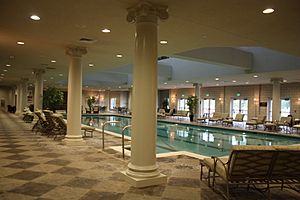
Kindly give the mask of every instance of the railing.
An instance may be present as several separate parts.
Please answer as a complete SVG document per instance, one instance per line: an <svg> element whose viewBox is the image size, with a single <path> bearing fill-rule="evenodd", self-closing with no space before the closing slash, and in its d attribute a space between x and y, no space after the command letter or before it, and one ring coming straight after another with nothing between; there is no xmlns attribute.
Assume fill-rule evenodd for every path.
<svg viewBox="0 0 300 200"><path fill-rule="evenodd" d="M124 145L124 133L127 128L131 128L132 125L128 125L124 127L123 126L122 133L122 152L123 160L125 158Z"/></svg>
<svg viewBox="0 0 300 200"><path fill-rule="evenodd" d="M118 123L120 123L120 121L107 121L103 123L102 128L102 150L104 150L104 129L107 124Z"/></svg>

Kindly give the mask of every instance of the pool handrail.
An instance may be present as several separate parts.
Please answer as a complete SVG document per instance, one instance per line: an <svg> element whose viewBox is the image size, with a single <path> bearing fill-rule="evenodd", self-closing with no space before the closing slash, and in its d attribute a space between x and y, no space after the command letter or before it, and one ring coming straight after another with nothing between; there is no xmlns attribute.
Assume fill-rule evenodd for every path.
<svg viewBox="0 0 300 200"><path fill-rule="evenodd" d="M115 123L119 123L122 121L107 121L103 123L102 126L102 150L104 150L104 129L107 124Z"/></svg>
<svg viewBox="0 0 300 200"><path fill-rule="evenodd" d="M127 128L131 128L132 125L128 125L124 127L123 126L122 133L122 152L123 160L125 158L125 154L124 149L125 148L124 145L124 133Z"/></svg>

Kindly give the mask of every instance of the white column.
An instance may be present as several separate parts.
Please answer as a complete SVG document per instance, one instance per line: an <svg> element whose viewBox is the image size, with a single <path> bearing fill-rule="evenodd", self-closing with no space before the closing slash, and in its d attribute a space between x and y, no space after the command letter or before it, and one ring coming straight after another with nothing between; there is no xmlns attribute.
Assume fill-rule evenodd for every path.
<svg viewBox="0 0 300 200"><path fill-rule="evenodd" d="M20 89L20 110L22 114L24 107L28 106L27 103L27 85L28 79L26 78L21 78Z"/></svg>
<svg viewBox="0 0 300 200"><path fill-rule="evenodd" d="M81 56L87 54L87 50L85 47L71 46L66 48L66 54L70 56L69 72L68 79L68 91L67 114L67 133L64 140L67 144L78 144L83 142L81 131L81 109L82 87L82 75Z"/></svg>
<svg viewBox="0 0 300 200"><path fill-rule="evenodd" d="M282 78L271 78L271 82L273 83L273 87L272 100L272 121L279 120L280 116L280 110L281 106L280 97L280 84L282 80Z"/></svg>
<svg viewBox="0 0 300 200"><path fill-rule="evenodd" d="M17 96L16 109L16 114L20 114L21 112L21 104L20 106L21 100L21 84L20 82L17 86L17 90L16 88L17 92Z"/></svg>
<svg viewBox="0 0 300 200"><path fill-rule="evenodd" d="M196 83L192 84L195 86L195 96L197 96L198 100L198 102L196 108L196 117L201 117L201 90L202 84Z"/></svg>
<svg viewBox="0 0 300 200"><path fill-rule="evenodd" d="M160 6L156 6L144 1L142 1L135 6L128 9L127 21L136 23L135 43L135 47L133 71L133 87L132 110L132 122L131 159L126 172L122 172L126 176L126 180L136 187L143 187L165 183L166 183L167 177L159 173L156 161L156 125L157 121L156 116L157 77L157 24L158 18L163 19L168 19L167 7Z"/></svg>
<svg viewBox="0 0 300 200"><path fill-rule="evenodd" d="M128 102L128 109L131 113L132 109L132 88L129 88Z"/></svg>
<svg viewBox="0 0 300 200"><path fill-rule="evenodd" d="M34 110L42 110L43 106L43 73L45 73L46 72L42 69L37 69L35 70L34 71L35 78L34 97Z"/></svg>

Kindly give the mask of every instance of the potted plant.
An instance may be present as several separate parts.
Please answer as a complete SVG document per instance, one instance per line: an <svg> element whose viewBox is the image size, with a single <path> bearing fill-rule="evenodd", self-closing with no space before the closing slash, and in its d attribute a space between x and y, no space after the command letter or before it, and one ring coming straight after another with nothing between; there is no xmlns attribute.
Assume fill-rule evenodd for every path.
<svg viewBox="0 0 300 200"><path fill-rule="evenodd" d="M189 113L190 121L192 122L194 118L195 108L196 110L198 100L197 96L189 96L187 99L187 105L189 108Z"/></svg>
<svg viewBox="0 0 300 200"><path fill-rule="evenodd" d="M43 94L43 107L46 109L52 110L54 113L56 110L57 106L63 103L63 92L59 91L57 88L53 87L50 87L46 89Z"/></svg>
<svg viewBox="0 0 300 200"><path fill-rule="evenodd" d="M90 109L91 112L93 108L93 104L94 104L96 100L94 96L90 96L87 101L87 103Z"/></svg>

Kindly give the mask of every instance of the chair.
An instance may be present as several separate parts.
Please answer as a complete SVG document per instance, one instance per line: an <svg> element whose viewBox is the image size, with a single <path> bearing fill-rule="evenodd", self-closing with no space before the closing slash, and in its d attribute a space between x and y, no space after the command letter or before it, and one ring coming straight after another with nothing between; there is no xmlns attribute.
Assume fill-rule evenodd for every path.
<svg viewBox="0 0 300 200"><path fill-rule="evenodd" d="M95 114L99 114L99 106L94 106L93 109L93 113Z"/></svg>
<svg viewBox="0 0 300 200"><path fill-rule="evenodd" d="M171 110L167 113L164 114L167 116L172 116L175 112L175 108L173 109L169 109Z"/></svg>
<svg viewBox="0 0 300 200"><path fill-rule="evenodd" d="M217 157L207 158L203 159L202 165L206 166L209 170L209 173L213 172L212 183L212 187L215 187L216 178L217 174L226 184L226 198L230 200L230 185L247 185L249 188L249 184L257 183L258 184L266 184L267 182L270 170L269 170L273 163L273 157L276 152L274 148L270 146L244 146L233 146L230 154L228 158L224 158L222 159ZM211 177L208 173L208 179L211 179ZM203 173L201 169L201 174Z"/></svg>
<svg viewBox="0 0 300 200"><path fill-rule="evenodd" d="M34 112L35 114L38 118L37 122L36 122L32 128L32 131L35 131L35 133L39 132L42 133L46 133L47 131L48 124L46 119L43 115L42 111L39 110Z"/></svg>
<svg viewBox="0 0 300 200"><path fill-rule="evenodd" d="M47 137L54 136L60 132L59 127L58 125L57 127L57 122L54 121L53 116L53 112L49 110L43 110L43 114L44 113L48 126L47 124L47 129L46 134L49 136Z"/></svg>
<svg viewBox="0 0 300 200"><path fill-rule="evenodd" d="M288 127L291 127L292 123L292 117L281 117L279 121L275 121L277 128L282 126L284 128L282 129L286 131L284 132L288 132Z"/></svg>
<svg viewBox="0 0 300 200"><path fill-rule="evenodd" d="M262 125L265 124L266 116L264 115L258 115L258 117L256 118L252 118L250 121L246 122L246 126L251 126L256 129L258 128L258 125Z"/></svg>
<svg viewBox="0 0 300 200"><path fill-rule="evenodd" d="M217 122L221 120L222 120L222 114L218 112L214 112L212 117L210 119L209 117L209 122Z"/></svg>
<svg viewBox="0 0 300 200"><path fill-rule="evenodd" d="M164 109L159 109L158 114L157 112L157 117L165 117L166 116L165 111Z"/></svg>
<svg viewBox="0 0 300 200"><path fill-rule="evenodd" d="M88 112L90 115L91 111L91 108L90 107L86 107L85 109L87 114Z"/></svg>

